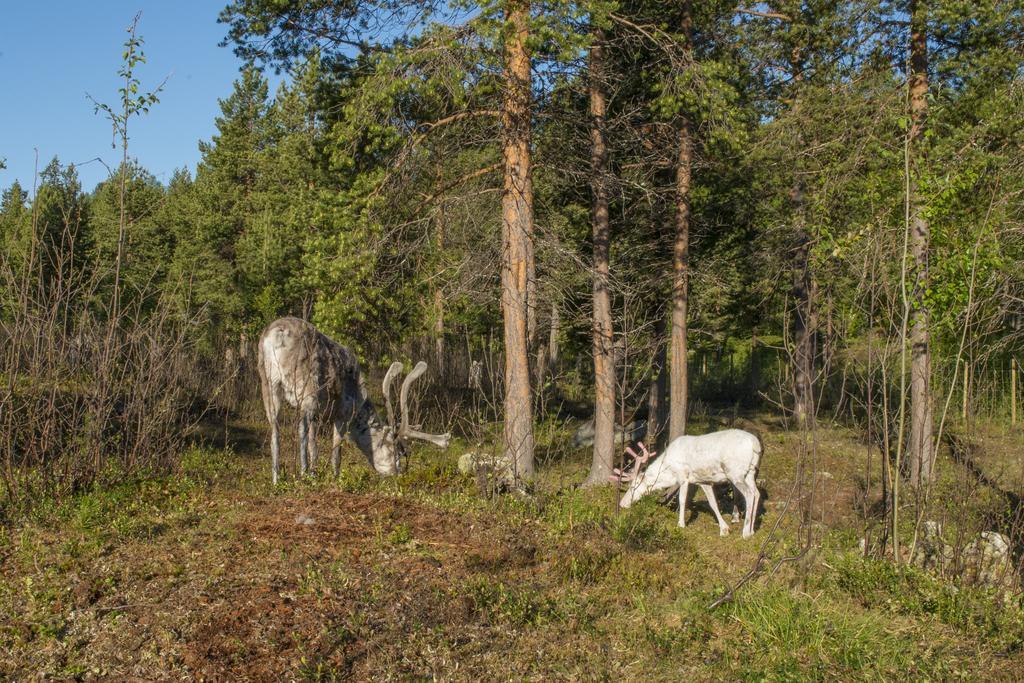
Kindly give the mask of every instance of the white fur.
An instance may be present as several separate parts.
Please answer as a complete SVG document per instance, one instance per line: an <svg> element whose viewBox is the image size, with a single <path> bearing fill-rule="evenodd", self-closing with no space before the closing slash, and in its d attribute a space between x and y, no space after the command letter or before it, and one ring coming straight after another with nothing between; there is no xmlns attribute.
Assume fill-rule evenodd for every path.
<svg viewBox="0 0 1024 683"><path fill-rule="evenodd" d="M639 498L653 491L664 490L679 486L679 527L685 527L686 502L689 484L698 484L704 492L719 523L721 536L728 535L729 527L719 512L712 484L729 482L743 495L746 505L746 516L743 532L744 539L752 536L757 507L760 495L756 485L756 477L762 449L759 439L751 433L736 428L698 436L681 436L672 441L663 453L651 462L642 475L638 475L620 501L620 507L627 508Z"/></svg>

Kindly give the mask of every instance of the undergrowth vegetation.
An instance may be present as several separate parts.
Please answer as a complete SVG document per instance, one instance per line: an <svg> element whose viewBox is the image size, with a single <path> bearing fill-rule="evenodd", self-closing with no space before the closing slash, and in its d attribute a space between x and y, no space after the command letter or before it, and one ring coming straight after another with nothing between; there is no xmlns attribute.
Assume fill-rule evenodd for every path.
<svg viewBox="0 0 1024 683"><path fill-rule="evenodd" d="M198 446L185 453L177 470L165 477L130 479L46 504L0 536L0 613L0 669L8 674L268 677L288 672L310 681L337 677L485 679L531 678L756 680L1016 678L1024 669L1024 614L1017 594L954 582L918 569L862 556L854 524L819 527L818 551L802 561L777 565L714 610L708 608L749 570L774 523L791 546L798 526L792 515L782 515L792 444L781 438L765 473L770 499L753 540L722 536L702 499L694 503L686 530L677 528L678 513L651 498L625 511L617 508L617 492L560 486L561 469L579 468L572 458L550 464L531 498L481 496L473 479L457 473L450 455L422 450L410 470L396 478L380 478L350 454L338 481L325 473L271 487L262 453ZM840 456L857 445L841 430L822 433L824 451ZM822 463L840 473L841 460Z"/></svg>

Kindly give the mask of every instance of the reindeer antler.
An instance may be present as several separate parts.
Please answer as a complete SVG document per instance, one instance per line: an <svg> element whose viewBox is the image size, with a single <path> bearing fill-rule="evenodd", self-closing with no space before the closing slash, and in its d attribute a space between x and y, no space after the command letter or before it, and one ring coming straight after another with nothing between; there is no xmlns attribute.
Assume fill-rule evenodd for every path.
<svg viewBox="0 0 1024 683"><path fill-rule="evenodd" d="M407 402L409 390L413 382L425 373L427 369L427 364L423 361L419 361L410 373L405 377L400 390L400 402L401 424L398 433L404 436L409 430L409 411Z"/></svg>
<svg viewBox="0 0 1024 683"><path fill-rule="evenodd" d="M397 426L390 393L391 389L391 385L394 380L402 371L404 367L401 362L395 361L389 368L383 380L383 391L389 423L393 430Z"/></svg>
<svg viewBox="0 0 1024 683"><path fill-rule="evenodd" d="M643 453L643 456L640 460L641 463L645 463L653 457L656 456L656 452L650 452L643 442L639 442L638 445L641 449Z"/></svg>
<svg viewBox="0 0 1024 683"><path fill-rule="evenodd" d="M423 432L410 426L410 412L408 406L408 394L412 383L427 371L427 362L419 361L410 373L405 377L400 390L400 407L401 417L398 435L403 438L413 438L427 441L446 449L450 438L450 433L436 435Z"/></svg>
<svg viewBox="0 0 1024 683"><path fill-rule="evenodd" d="M633 467L627 471L617 468L612 469L614 474L609 476L609 480L618 483L631 481L635 479L640 470L641 466L658 454L649 450L643 442L639 442L638 445L642 451L642 455L638 454L629 446L624 451L633 457Z"/></svg>

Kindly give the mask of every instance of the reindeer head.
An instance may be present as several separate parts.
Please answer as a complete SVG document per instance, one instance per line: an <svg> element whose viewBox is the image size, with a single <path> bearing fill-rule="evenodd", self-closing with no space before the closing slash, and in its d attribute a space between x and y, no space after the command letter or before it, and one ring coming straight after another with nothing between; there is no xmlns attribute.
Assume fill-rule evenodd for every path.
<svg viewBox="0 0 1024 683"><path fill-rule="evenodd" d="M627 508L634 502L641 497L652 491L670 488L676 483L672 474L659 457L640 474L640 468L658 454L649 450L644 443L640 441L639 446L643 455L638 454L631 448L627 448L625 452L633 457L633 465L629 470L613 469L613 475L609 475L609 480L616 483L627 483L628 487L620 502L620 507Z"/></svg>
<svg viewBox="0 0 1024 683"><path fill-rule="evenodd" d="M390 475L398 473L401 460L407 455L407 440L418 439L430 442L441 448L447 448L450 437L448 433L436 435L418 431L419 425L410 426L408 403L408 395L412 383L426 372L427 364L421 360L404 379L399 392L399 409L400 421L396 420L396 415L391 398L391 388L394 381L403 370L403 364L397 361L391 365L383 380L383 391L389 423L372 434L373 446L373 466L381 474Z"/></svg>

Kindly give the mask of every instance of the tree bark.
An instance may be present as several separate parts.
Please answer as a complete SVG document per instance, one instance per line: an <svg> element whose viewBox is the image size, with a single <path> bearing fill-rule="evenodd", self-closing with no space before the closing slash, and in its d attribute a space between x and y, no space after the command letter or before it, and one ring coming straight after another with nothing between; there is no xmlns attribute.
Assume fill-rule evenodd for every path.
<svg viewBox="0 0 1024 683"><path fill-rule="evenodd" d="M599 31L590 52L590 113L593 258L593 281L592 285L593 311L592 329L595 378L595 399L594 436L592 466L584 485L606 484L614 463L615 389L616 382L613 346L614 342L611 305L609 256L610 244L609 202L607 184L607 167L608 155L605 134L605 118L606 100L603 83L603 49Z"/></svg>
<svg viewBox="0 0 1024 683"><path fill-rule="evenodd" d="M667 345L665 337L665 322L663 317L659 316L654 329L655 348L654 359L648 394L648 409L647 428L645 438L648 446L653 450L661 450L663 436L666 430L667 414L667 406L666 394L668 380L667 363Z"/></svg>
<svg viewBox="0 0 1024 683"><path fill-rule="evenodd" d="M916 485L930 482L934 476L933 422L930 383L930 313L925 296L929 284L928 263L930 232L923 199L920 195L918 178L926 156L924 136L928 112L927 96L929 87L926 15L925 3L920 0L910 0L911 23L909 97L911 119L910 146L913 163L909 187L911 208L910 249L914 269L911 322L911 414L909 449L911 460L911 480Z"/></svg>
<svg viewBox="0 0 1024 683"><path fill-rule="evenodd" d="M547 372L552 375L556 375L558 369L559 355L560 351L559 344L561 322L560 315L560 310L557 301L553 301L551 305L551 317L549 329L548 349L547 358Z"/></svg>
<svg viewBox="0 0 1024 683"><path fill-rule="evenodd" d="M675 236L673 250L673 273L671 342L669 441L685 434L688 405L688 355L687 344L688 322L689 240L690 216L690 191L692 175L693 144L689 121L684 116L678 123L678 148L675 175ZM686 43L683 50L692 55L692 10L690 0L684 0L683 5L682 30Z"/></svg>
<svg viewBox="0 0 1024 683"><path fill-rule="evenodd" d="M803 182L798 175L791 190L791 197L794 220L795 246L793 257L791 291L794 308L790 323L790 329L794 347L793 364L794 420L799 429L810 429L814 424L815 415L813 385L816 353L815 344L817 323L816 300L816 286L811 268L810 257L811 236L807 226ZM798 89L804 77L804 62L800 48L794 48L789 57L794 84ZM794 111L799 109L799 90L795 96ZM802 143L802 136L798 134L797 138Z"/></svg>
<svg viewBox="0 0 1024 683"><path fill-rule="evenodd" d="M434 301L434 332L436 372L438 377L445 377L445 324L444 320L445 310L444 294L440 284L440 278L435 282L433 295ZM445 217L443 204L439 209L438 218L436 222L436 246L438 255L442 253L445 245Z"/></svg>
<svg viewBox="0 0 1024 683"><path fill-rule="evenodd" d="M813 377L815 362L815 340L817 324L817 314L815 302L816 286L811 272L810 259L810 248L811 238L806 225L801 182L798 181L792 192L795 218L796 243L792 273L792 294L794 302L794 310L791 322L794 347L793 361L794 369L794 420L799 429L808 429L814 424Z"/></svg>
<svg viewBox="0 0 1024 683"><path fill-rule="evenodd" d="M503 261L502 266L502 299L505 351L505 421L504 425L505 457L514 468L516 478L522 482L532 479L534 467L534 444L529 356L528 303L529 282L532 259L533 205L530 160L531 109L531 75L527 41L529 33L530 5L528 0L513 0L506 7L506 21L511 29L504 45L504 109L502 114L504 175L502 210Z"/></svg>
<svg viewBox="0 0 1024 683"><path fill-rule="evenodd" d="M670 383L670 413L669 440L685 434L688 405L688 371L687 362L689 251L690 190L692 166L692 142L688 125L684 122L679 129L679 148L676 172L676 228L673 252L674 275L673 282Z"/></svg>
<svg viewBox="0 0 1024 683"><path fill-rule="evenodd" d="M548 328L548 338L546 343L537 342L534 357L534 372L533 379L538 397L545 388L548 376L554 374L554 366L557 361L558 353L558 338L560 326L560 316L557 302L552 301Z"/></svg>

